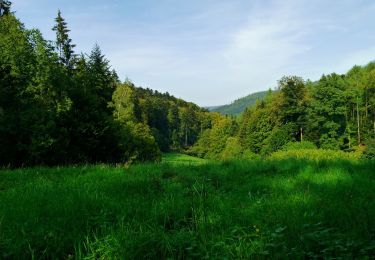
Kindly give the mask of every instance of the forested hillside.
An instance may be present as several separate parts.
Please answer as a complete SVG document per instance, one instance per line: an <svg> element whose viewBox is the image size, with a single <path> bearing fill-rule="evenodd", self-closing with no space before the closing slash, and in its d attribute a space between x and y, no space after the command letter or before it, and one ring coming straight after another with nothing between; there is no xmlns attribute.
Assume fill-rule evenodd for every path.
<svg viewBox="0 0 375 260"><path fill-rule="evenodd" d="M154 160L160 159L160 152L189 146L195 142L199 133L208 125L204 123L207 112L194 104L152 90L136 87L128 80L121 82L97 44L89 54L78 54L74 51L75 45L70 37L67 23L59 11L53 29L56 33L56 38L53 42L45 40L38 29L29 30L6 8L0 19L0 165L9 165L13 166L46 164L48 165L99 162L124 162Z"/></svg>
<svg viewBox="0 0 375 260"><path fill-rule="evenodd" d="M249 95L238 99L234 101L230 104L209 108L209 111L214 112L218 112L225 115L238 115L244 111L247 107L252 106L259 100L260 100L264 99L268 92L269 91L263 91L259 92L253 93Z"/></svg>
<svg viewBox="0 0 375 260"><path fill-rule="evenodd" d="M319 148L329 150L356 151L360 153L364 150L367 157L374 157L375 119L375 61L365 66L354 66L346 75L340 75L333 73L329 75L323 75L320 80L314 82L306 81L299 77L293 76L283 77L278 83L278 91L269 93L264 100L258 102L253 106L246 109L242 116L236 119L217 115L212 124L212 128L204 131L197 143L190 152L201 157L212 158L237 158L246 157L251 158L258 155L269 155L279 150L292 149L299 150Z"/></svg>
<svg viewBox="0 0 375 260"><path fill-rule="evenodd" d="M49 165L105 162L110 163L159 160L161 152L173 150L187 150L193 155L209 158L250 158L272 154L287 147L308 148L319 148L333 150L365 152L366 156L374 156L375 116L375 62L369 63L366 67L355 66L345 75L332 74L323 76L316 82L307 81L295 76L284 77L279 81L277 90L252 94L233 103L215 110L225 114L236 114L245 109L241 116L234 118L208 111L192 103L149 89L137 87L129 80L121 81L97 45L87 54L77 54L66 22L59 11L53 27L57 39L48 42L37 29L27 29L7 7L2 10L0 22L0 165L20 166L25 165Z"/></svg>

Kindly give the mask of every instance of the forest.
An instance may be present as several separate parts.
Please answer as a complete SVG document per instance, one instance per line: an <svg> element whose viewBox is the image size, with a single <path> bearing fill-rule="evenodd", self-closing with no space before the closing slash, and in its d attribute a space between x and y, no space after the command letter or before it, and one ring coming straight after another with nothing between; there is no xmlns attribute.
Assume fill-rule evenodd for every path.
<svg viewBox="0 0 375 260"><path fill-rule="evenodd" d="M91 163L100 162L115 163L136 161L159 160L161 152L188 147L196 141L201 130L207 127L206 111L194 104L175 98L167 93L163 94L153 90L136 87L128 80L121 82L97 44L89 54L75 54L74 49L75 45L69 37L69 30L67 24L59 11L53 29L56 33L56 40L52 42L45 40L38 29L29 30L11 13L2 16L0 22L0 165L20 166L33 165L57 165L77 163Z"/></svg>
<svg viewBox="0 0 375 260"><path fill-rule="evenodd" d="M217 116L212 122L212 127L202 132L198 141L189 151L193 154L206 158L253 157L258 155L266 156L281 150L293 150L316 149L345 152L373 158L374 154L375 119L375 63L372 62L365 66L354 66L346 75L340 75L333 73L329 75L324 75L317 81L313 82L304 80L296 76L286 76L279 80L276 91L270 90L266 98L257 102L255 106L249 107L237 118Z"/></svg>
<svg viewBox="0 0 375 260"><path fill-rule="evenodd" d="M172 95L136 85L129 79L121 80L97 44L87 53L77 53L75 43L71 37L68 23L59 10L51 26L56 38L52 41L46 40L38 29L27 29L12 10L10 1L0 1L0 259L374 259L375 252L375 60L363 66L356 65L345 74L332 73L314 81L295 76L284 76L277 83L277 88L244 97L214 112Z"/></svg>
<svg viewBox="0 0 375 260"><path fill-rule="evenodd" d="M183 151L200 157L215 158L246 156L269 155L289 145L295 146L363 153L367 156L373 156L375 128L375 62L362 66L355 66L345 75L332 74L323 76L314 82L295 76L286 76L279 80L277 89L269 92L264 99L249 107L238 117L228 116L210 112L192 103L174 97L169 94L137 87L129 80L121 81L99 48L96 44L89 54L78 54L74 52L75 45L69 35L68 25L59 11L53 29L57 34L54 42L45 40L38 29L26 29L15 15L6 10L0 21L0 69L0 165L20 166L45 165L59 165L77 163L125 163L160 160L160 152Z"/></svg>

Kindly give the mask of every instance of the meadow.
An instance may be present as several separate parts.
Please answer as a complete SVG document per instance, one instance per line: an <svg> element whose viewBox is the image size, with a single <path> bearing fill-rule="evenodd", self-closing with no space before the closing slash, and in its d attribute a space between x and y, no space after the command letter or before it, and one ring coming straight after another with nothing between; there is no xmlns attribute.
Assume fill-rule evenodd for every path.
<svg viewBox="0 0 375 260"><path fill-rule="evenodd" d="M373 259L375 252L375 162L342 160L328 161L321 160L317 161L286 159L224 161L220 162L206 161L176 154L168 154L161 163L137 165L128 168L104 165L48 168L0 169L0 258L11 259L61 259L87 259L178 258L188 259L201 258L259 259L278 258L302 259L307 258L348 259L352 258Z"/></svg>

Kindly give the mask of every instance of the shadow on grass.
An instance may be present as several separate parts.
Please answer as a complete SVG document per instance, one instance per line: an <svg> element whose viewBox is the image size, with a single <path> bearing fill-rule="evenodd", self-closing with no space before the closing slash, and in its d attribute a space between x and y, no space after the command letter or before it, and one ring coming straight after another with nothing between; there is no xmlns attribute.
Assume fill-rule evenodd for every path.
<svg viewBox="0 0 375 260"><path fill-rule="evenodd" d="M81 168L35 169L0 172L0 215L0 255L4 258L80 258L84 257L99 258L194 258L213 257L246 258L252 257L263 258L288 256L292 258L318 257L362 257L374 255L375 185L374 162L317 162L285 160L281 161L230 161L191 166L185 165L161 164L138 165L127 169L101 166Z"/></svg>

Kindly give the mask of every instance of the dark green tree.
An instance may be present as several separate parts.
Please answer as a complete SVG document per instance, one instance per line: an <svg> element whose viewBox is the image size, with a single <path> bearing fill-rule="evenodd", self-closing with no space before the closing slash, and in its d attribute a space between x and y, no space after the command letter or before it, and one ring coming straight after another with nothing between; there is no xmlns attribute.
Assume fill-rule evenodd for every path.
<svg viewBox="0 0 375 260"><path fill-rule="evenodd" d="M319 138L319 140L312 140L314 138L309 138L309 139L316 142L321 148L335 149L339 149L343 147L344 143L344 135L346 127L346 120L345 116L346 112L345 87L346 86L344 76L335 74L330 74L332 75L323 76L314 87L312 91L312 100L309 109L309 134Z"/></svg>
<svg viewBox="0 0 375 260"><path fill-rule="evenodd" d="M28 158L30 139L30 132L27 123L30 109L29 96L26 91L32 79L35 60L33 54L33 48L29 41L27 32L22 24L11 14L0 17L0 165L18 165L27 164L29 157Z"/></svg>
<svg viewBox="0 0 375 260"><path fill-rule="evenodd" d="M75 55L74 54L74 50L73 50L76 45L72 44L72 40L69 38L69 34L67 34L71 31L68 29L67 24L61 14L61 10L58 10L58 14L55 20L56 23L53 29L56 33L56 47L61 61L66 67L70 69L73 68L74 59Z"/></svg>
<svg viewBox="0 0 375 260"><path fill-rule="evenodd" d="M305 128L306 114L306 89L304 80L302 78L295 76L291 76L287 77L283 77L278 83L282 96L282 100L280 106L280 110L281 122L284 124L292 123L295 127L294 128L288 127L290 130L292 135L291 138L295 138L301 141L303 140L303 129ZM291 126L291 124L288 125Z"/></svg>

